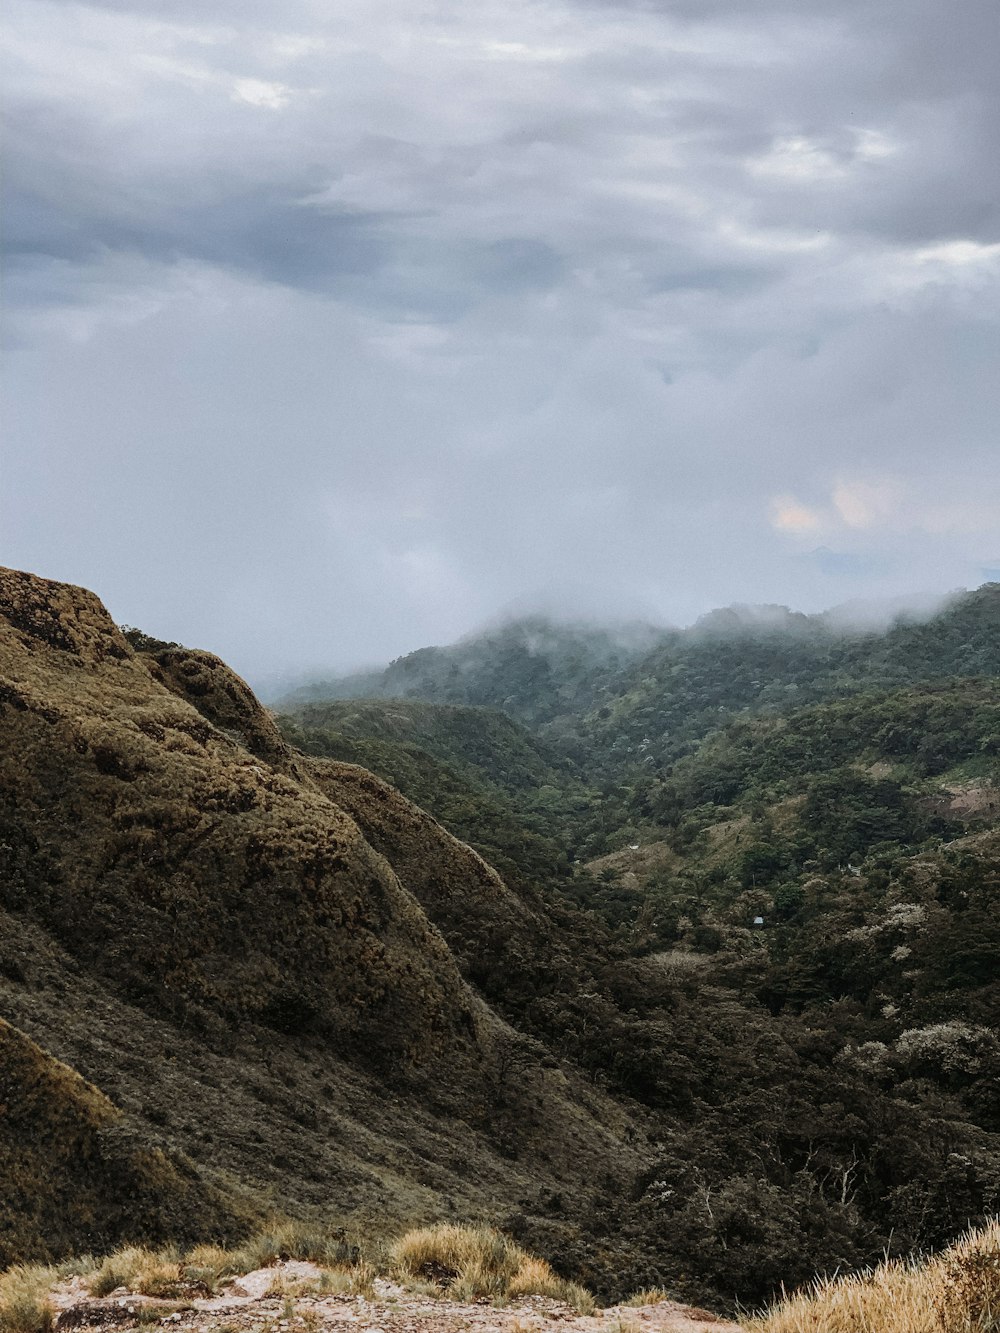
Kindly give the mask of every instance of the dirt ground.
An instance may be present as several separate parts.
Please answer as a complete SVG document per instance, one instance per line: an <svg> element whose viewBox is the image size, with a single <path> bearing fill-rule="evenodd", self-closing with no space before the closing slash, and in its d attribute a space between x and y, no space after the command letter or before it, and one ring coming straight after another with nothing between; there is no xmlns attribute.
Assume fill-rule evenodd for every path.
<svg viewBox="0 0 1000 1333"><path fill-rule="evenodd" d="M500 1309L485 1300L469 1305L415 1293L389 1282L376 1280L372 1298L356 1295L323 1295L295 1290L319 1280L321 1270L306 1262L285 1262L229 1281L216 1295L169 1301L131 1294L122 1289L98 1300L88 1295L80 1278L60 1283L52 1295L58 1312L56 1330L87 1329L92 1333L133 1328L176 1330L180 1333L540 1333L557 1327L560 1333L726 1333L739 1327L708 1312L666 1301L641 1307L611 1307L583 1317L567 1306L543 1297L519 1297Z"/></svg>

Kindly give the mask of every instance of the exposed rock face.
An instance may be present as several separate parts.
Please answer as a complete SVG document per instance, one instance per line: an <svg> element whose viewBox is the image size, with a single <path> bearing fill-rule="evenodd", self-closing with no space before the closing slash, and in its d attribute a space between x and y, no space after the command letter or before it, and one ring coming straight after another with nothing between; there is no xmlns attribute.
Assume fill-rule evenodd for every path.
<svg viewBox="0 0 1000 1333"><path fill-rule="evenodd" d="M512 1212L541 1187L558 1188L583 1216L591 1183L602 1169L628 1180L638 1167L635 1145L624 1146L622 1110L541 1064L467 982L493 939L531 940L519 900L481 859L388 786L361 770L309 760L290 749L244 682L213 655L176 648L136 653L91 592L4 569L0 574L0 1012L16 1026L0 1028L0 1059L30 1037L84 1074L100 1093L31 1042L32 1060L6 1059L0 1095L6 1114L26 1126L36 1094L24 1072L33 1061L55 1089L50 1168L27 1132L11 1140L0 1166L0 1219L36 1184L35 1220L17 1229L0 1260L98 1248L136 1235L156 1239L193 1230L236 1233L250 1216L286 1210L344 1216L364 1207L385 1220ZM63 1206L60 1180L67 1153L103 1172L104 1212ZM507 1060L512 1043L521 1045L516 1090L497 1084L497 1049ZM131 1146L108 1167L111 1138ZM500 1153L493 1133L500 1112L507 1118Z"/></svg>

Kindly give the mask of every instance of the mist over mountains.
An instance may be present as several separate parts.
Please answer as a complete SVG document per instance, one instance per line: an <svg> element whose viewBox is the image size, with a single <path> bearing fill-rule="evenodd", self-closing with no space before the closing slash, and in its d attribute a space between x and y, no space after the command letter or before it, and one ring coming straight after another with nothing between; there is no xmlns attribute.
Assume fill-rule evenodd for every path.
<svg viewBox="0 0 1000 1333"><path fill-rule="evenodd" d="M807 614L779 605L735 604L705 613L687 627L658 626L642 620L592 620L539 612L528 616L499 618L448 646L421 648L394 660L389 666L326 676L317 674L288 690L273 685L265 697L277 703L315 698L390 697L424 697L430 700L489 704L517 712L519 705L512 696L504 704L501 684L488 684L491 670L501 683L514 659L532 660L537 692L543 679L579 706L574 690L584 690L588 673L604 673L600 690L612 689L609 680L626 668L655 658L657 651L683 655L703 640L775 636L845 644L854 638L874 640L900 629L925 624L972 595L960 590L947 595L915 594L905 598L860 600L835 606L821 613Z"/></svg>
<svg viewBox="0 0 1000 1333"><path fill-rule="evenodd" d="M491 1221L607 1300L650 1285L725 1310L764 1300L821 1272L943 1246L1000 1208L1000 994L1000 584L956 597L929 619L844 635L822 618L730 610L686 631L615 633L533 620L406 657L338 699L315 686L271 711L214 655L117 627L94 593L7 570L0 579L0 728L0 1078L10 1131L0 1144L1 1261L47 1260L124 1243L238 1239L273 1214L377 1235L423 1220Z"/></svg>

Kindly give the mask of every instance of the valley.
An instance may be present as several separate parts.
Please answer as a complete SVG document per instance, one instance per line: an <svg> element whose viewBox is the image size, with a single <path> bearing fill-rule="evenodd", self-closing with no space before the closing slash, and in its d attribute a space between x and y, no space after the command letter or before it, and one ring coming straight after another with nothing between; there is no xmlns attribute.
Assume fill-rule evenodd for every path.
<svg viewBox="0 0 1000 1333"><path fill-rule="evenodd" d="M862 633L809 617L715 615L689 632L512 624L450 649L424 650L364 678L317 683L265 708L218 657L117 627L93 593L7 570L0 579L2 770L0 774L0 1087L8 1131L0 1145L0 1264L51 1263L124 1245L237 1245L275 1217L384 1242L406 1227L433 1222L490 1223L609 1305L649 1288L732 1316L825 1273L941 1248L1000 1209L1000 980L1000 584L957 597L930 619Z"/></svg>

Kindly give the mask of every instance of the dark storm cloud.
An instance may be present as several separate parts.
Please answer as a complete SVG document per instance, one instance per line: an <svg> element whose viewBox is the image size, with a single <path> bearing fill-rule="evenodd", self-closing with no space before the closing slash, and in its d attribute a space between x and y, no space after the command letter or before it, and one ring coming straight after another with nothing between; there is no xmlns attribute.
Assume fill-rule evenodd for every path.
<svg viewBox="0 0 1000 1333"><path fill-rule="evenodd" d="M121 618L232 654L245 670L380 657L450 635L541 588L562 601L684 619L732 599L823 603L975 581L995 563L1000 517L995 411L1000 340L998 13L993 0L946 7L934 0L607 3L555 0L423 5L215 0L12 0L7 42L7 287L11 414L3 534L6 560L97 586Z"/></svg>

